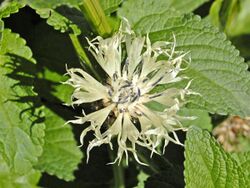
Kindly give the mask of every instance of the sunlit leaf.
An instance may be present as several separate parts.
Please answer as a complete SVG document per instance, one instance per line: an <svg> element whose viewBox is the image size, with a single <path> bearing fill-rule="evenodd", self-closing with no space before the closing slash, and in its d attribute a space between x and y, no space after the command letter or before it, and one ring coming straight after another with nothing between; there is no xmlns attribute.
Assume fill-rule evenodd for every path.
<svg viewBox="0 0 250 188"><path fill-rule="evenodd" d="M31 50L25 45L25 41L16 34L12 33L9 29L2 32L2 39L0 49L0 95L0 154L11 170L16 173L24 174L30 171L42 152L43 139L44 135L44 125L42 122L43 119L36 94L32 91L33 79L32 74L26 74L22 72L23 67L30 65L34 65L34 61L32 58Z"/></svg>
<svg viewBox="0 0 250 188"><path fill-rule="evenodd" d="M202 187L211 188L223 187L240 188L246 188L250 186L250 182L242 168L232 156L224 151L219 145L214 138L212 138L208 132L194 127L188 131L187 138L185 145L185 172L184 170L186 186L188 188L198 188Z"/></svg>
<svg viewBox="0 0 250 188"><path fill-rule="evenodd" d="M173 41L173 33L176 38L176 50L188 51L191 62L184 74L193 80L190 88L201 94L190 97L189 107L195 108L204 109L210 112L214 112L224 114L228 113L241 115L245 116L250 114L250 107L246 101L250 101L250 75L247 70L247 66L239 55L239 53L226 38L226 36L208 23L203 21L199 17L190 14L181 16L175 11L162 9L157 13L154 12L160 7L156 6L148 7L151 6L141 0L137 1L136 0L137 6L134 5L133 1L129 1L120 9L120 15L128 18L136 32L144 35L148 33L152 41ZM137 7L142 6L146 13L140 12L138 14Z"/></svg>
<svg viewBox="0 0 250 188"><path fill-rule="evenodd" d="M18 1L16 0L12 1L6 1L1 4L0 9L0 18L5 18L10 16L11 14L16 13L20 10L19 9L23 7L24 5Z"/></svg>
<svg viewBox="0 0 250 188"><path fill-rule="evenodd" d="M45 123L46 127L45 132L46 134L45 139L44 150L42 155L39 159L39 161L35 168L48 173L52 175L55 175L61 179L65 179L66 181L73 180L74 176L73 174L81 160L82 154L74 139L71 127L69 125L65 125L65 121L54 113L48 109L45 110L45 119L46 117Z"/></svg>

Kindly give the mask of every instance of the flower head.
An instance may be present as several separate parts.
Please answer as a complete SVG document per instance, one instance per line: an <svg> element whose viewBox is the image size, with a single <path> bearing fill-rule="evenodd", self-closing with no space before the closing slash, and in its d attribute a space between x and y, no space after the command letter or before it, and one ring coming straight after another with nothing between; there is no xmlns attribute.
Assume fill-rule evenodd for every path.
<svg viewBox="0 0 250 188"><path fill-rule="evenodd" d="M114 162L120 161L125 153L127 161L128 159L128 152L131 152L136 160L141 163L137 155L136 146L138 145L150 149L152 153L157 153L157 148L164 142L164 149L169 141L182 145L174 131L184 129L180 122L181 117L176 114L184 101L184 95L193 93L188 90L190 83L183 89L172 88L170 87L159 92L152 91L156 86L178 82L183 79L179 74L182 70L181 63L188 63L185 59L186 53L179 51L175 51L175 37L173 42L159 41L152 44L148 36L137 37L126 21L123 21L119 31L111 37L104 39L98 36L93 40L88 42L90 46L89 50L95 58L98 63L107 74L108 78L101 83L82 69L73 68L66 70L70 78L66 83L74 87L74 91L72 95L72 105L78 105L98 101L102 108L87 115L83 112L83 116L69 122L76 124L83 124L86 122L90 122L89 126L85 128L81 134L80 141L82 145L86 132L93 131L95 138L89 143L87 151L88 157L91 148L105 144L109 144L113 150L112 140L114 137L118 146L117 157ZM150 102L161 105L164 109L160 111L153 110L149 106ZM125 46L125 53L121 48Z"/></svg>

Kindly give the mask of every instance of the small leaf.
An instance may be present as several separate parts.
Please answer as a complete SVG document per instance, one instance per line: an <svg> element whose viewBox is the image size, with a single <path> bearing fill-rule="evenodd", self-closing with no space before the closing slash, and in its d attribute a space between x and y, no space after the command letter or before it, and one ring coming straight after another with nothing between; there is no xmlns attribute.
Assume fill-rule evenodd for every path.
<svg viewBox="0 0 250 188"><path fill-rule="evenodd" d="M198 188L202 187L211 188L225 187L230 188L246 188L250 186L250 182L240 165L227 153L222 149L213 137L211 137L209 133L196 127L194 127L188 130L187 139L185 143L185 171L184 171L186 186L188 188Z"/></svg>
<svg viewBox="0 0 250 188"><path fill-rule="evenodd" d="M67 181L73 180L74 178L73 172L77 169L78 164L81 162L82 154L80 150L76 145L72 131L70 125L65 125L65 121L54 113L48 109L45 109L45 119L46 117L45 123L46 127L45 132L46 133L45 140L44 150L42 155L39 159L39 161L36 168L44 172L46 172L52 175L56 175L58 178L63 179Z"/></svg>

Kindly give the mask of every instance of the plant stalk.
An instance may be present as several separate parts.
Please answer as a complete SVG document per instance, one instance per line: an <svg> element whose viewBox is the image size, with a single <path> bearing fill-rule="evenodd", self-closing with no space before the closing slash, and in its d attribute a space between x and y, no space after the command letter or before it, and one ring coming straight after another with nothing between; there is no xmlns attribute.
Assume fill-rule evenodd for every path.
<svg viewBox="0 0 250 188"><path fill-rule="evenodd" d="M114 188L125 188L124 173L124 167L122 163L122 162L118 165L117 163L113 164L112 165L113 172L114 176ZM115 155L114 150L110 150L109 148L109 152L110 158L113 162L115 159Z"/></svg>
<svg viewBox="0 0 250 188"><path fill-rule="evenodd" d="M86 17L91 23L98 34L98 35L103 36L107 36L112 33L112 29L110 26L103 10L100 4L99 0L83 0L83 4L80 7L83 13Z"/></svg>

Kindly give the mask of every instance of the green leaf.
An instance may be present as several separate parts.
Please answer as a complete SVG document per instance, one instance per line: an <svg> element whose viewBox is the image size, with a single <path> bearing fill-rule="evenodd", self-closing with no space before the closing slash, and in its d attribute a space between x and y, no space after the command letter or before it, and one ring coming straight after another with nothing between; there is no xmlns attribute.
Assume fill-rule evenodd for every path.
<svg viewBox="0 0 250 188"><path fill-rule="evenodd" d="M29 42L32 47L34 55L37 60L38 78L35 83L35 88L39 95L41 97L46 101L45 105L56 111L56 113L49 111L46 107L45 112L45 123L46 127L45 132L45 140L44 151L36 167L40 170L56 176L67 181L74 180L73 171L77 169L77 166L81 159L82 155L74 140L73 134L69 125L64 125L65 121L61 117L69 118L73 118L73 114L67 114L67 110L62 109L62 103L70 99L72 89L70 86L60 83L66 79L67 79L64 75L66 71L66 63L69 67L74 66L79 66L79 62L76 56L73 48L68 36L57 32L44 23L42 23L34 28L32 35L40 37L35 37ZM57 114L62 114L60 118Z"/></svg>
<svg viewBox="0 0 250 188"><path fill-rule="evenodd" d="M99 0L100 3L106 15L108 15L116 11L121 3L124 1L122 0Z"/></svg>
<svg viewBox="0 0 250 188"><path fill-rule="evenodd" d="M42 18L47 19L47 23L51 26L55 28L54 29L64 33L66 32L69 33L73 33L77 35L80 35L83 30L87 30L83 15L78 6L82 1L80 0L64 0L60 1L56 0L49 1L37 0L26 0L25 3L35 10L37 14L39 14Z"/></svg>
<svg viewBox="0 0 250 188"><path fill-rule="evenodd" d="M0 18L5 18L10 16L11 14L16 13L20 10L19 9L23 7L24 6L23 4L19 2L14 0L15 1L6 1L1 4L0 9Z"/></svg>
<svg viewBox="0 0 250 188"><path fill-rule="evenodd" d="M39 5L33 2L28 3L32 8L36 10L37 14L39 14L42 18L47 19L47 24L51 25L56 30L58 30L63 33L67 32L68 33L72 33L76 35L80 35L82 33L87 34L85 33L89 33L90 29L83 15L83 14L78 6L80 2L84 2L82 1L73 1L67 2L67 4L64 2L58 2L54 1L53 5L49 4L46 3L38 6ZM118 7L121 2L121 0L112 0L108 1L104 0L106 1L100 1L101 4L106 14L108 15L115 11ZM108 20L110 24L114 25L115 28L118 22L114 17L108 17Z"/></svg>
<svg viewBox="0 0 250 188"><path fill-rule="evenodd" d="M210 136L209 132L200 129L196 127L192 127L187 134L187 139L185 143L185 171L184 171L186 186L188 188L198 188L202 187L211 188L219 188L223 187L232 188L246 188L250 186L250 182L240 165L234 160L232 156L224 151L219 145L214 138Z"/></svg>
<svg viewBox="0 0 250 188"><path fill-rule="evenodd" d="M246 175L248 178L249 180L250 178L250 152L246 152L242 153L235 153L232 155L237 162L238 162L241 167L243 171Z"/></svg>
<svg viewBox="0 0 250 188"><path fill-rule="evenodd" d="M239 53L226 38L226 36L213 27L208 22L201 21L200 17L189 14L181 16L175 11L169 10L152 14L152 10L158 9L158 4L155 8L154 5L146 7L142 0L136 1L137 5L133 7L131 1L129 1L131 8L128 10L128 4L124 7L121 8L120 15L128 18L136 32L145 35L149 32L152 42L159 41L173 41L173 33L177 39L176 50L190 52L191 62L189 67L183 74L192 79L191 89L201 94L201 95L194 95L189 98L189 108L203 109L210 112L224 114L228 113L233 114L238 114L244 116L250 115L250 107L246 101L250 101L250 75L247 70L248 66L244 62L243 58L239 57ZM145 10L147 16L138 18L136 15L145 15L143 12L137 12L136 7L143 7L142 11ZM185 86L183 83L181 87Z"/></svg>
<svg viewBox="0 0 250 188"><path fill-rule="evenodd" d="M40 88L38 89L40 94L50 102L64 104L62 103L69 104L71 103L71 97L73 90L73 89L71 86L61 83L67 80L68 78L62 74L60 74L51 70L50 70L46 67L44 67L42 74L39 75L40 81L37 81L35 84L37 85L35 86ZM40 93L47 87L51 89L51 90L46 93ZM42 80L45 80L43 85L38 85L41 83L41 79Z"/></svg>
<svg viewBox="0 0 250 188"><path fill-rule="evenodd" d="M2 42L2 33L4 29L4 23L0 18L0 42Z"/></svg>
<svg viewBox="0 0 250 188"><path fill-rule="evenodd" d="M242 56L248 60L249 62L250 58L250 52L249 54L250 48L249 44L250 40L250 35L239 35L241 36L232 37L231 40L233 44L238 48L236 49L239 49L241 56Z"/></svg>
<svg viewBox="0 0 250 188"><path fill-rule="evenodd" d="M78 4L82 2L82 0L51 0L47 1L41 0L20 0L22 1L31 7L35 9L48 8L54 9L55 8L61 5L75 6L75 8Z"/></svg>
<svg viewBox="0 0 250 188"><path fill-rule="evenodd" d="M68 181L75 179L73 174L76 169L82 158L82 154L80 150L77 146L70 125L65 125L65 121L54 113L48 109L45 109L45 119L46 117L45 123L46 127L45 132L46 133L45 140L44 150L42 155L39 159L39 161L36 168L51 175L55 175L59 178Z"/></svg>
<svg viewBox="0 0 250 188"><path fill-rule="evenodd" d="M37 25L35 29L31 31L31 36L40 36L32 38L29 42L32 48L32 50L37 61L38 78L35 83L35 89L39 96L43 98L47 101L53 104L60 104L70 102L71 96L73 89L70 85L62 84L62 82L67 80L67 76L65 76L66 70L66 63L69 68L72 67L79 67L80 63L74 49L68 36L55 31L45 23L41 23L43 24Z"/></svg>
<svg viewBox="0 0 250 188"><path fill-rule="evenodd" d="M182 13L189 13L193 11L200 6L206 2L210 1L208 0L184 0L186 1L180 0L172 0L170 6L174 8Z"/></svg>
<svg viewBox="0 0 250 188"><path fill-rule="evenodd" d="M30 171L26 174L22 175L15 173L13 173L5 162L0 155L0 187L3 188L37 188L36 184L37 184L39 180L41 175L40 172L33 170Z"/></svg>
<svg viewBox="0 0 250 188"><path fill-rule="evenodd" d="M181 13L187 13L191 12L208 0L184 0L186 1L180 0L146 0L148 1L140 0L135 1L133 0L128 0L123 3L121 8L118 11L118 15L124 17L126 17L130 22L130 24L134 25L144 18L151 15L159 15L165 12L169 12L169 9L174 9L179 12L174 13L178 15Z"/></svg>
<svg viewBox="0 0 250 188"><path fill-rule="evenodd" d="M211 131L213 126L211 122L211 119L208 113L208 112L202 110L196 109L181 108L179 112L180 115L186 117L196 117L196 119L194 120L184 120L182 121L182 125L186 127L195 126L200 127L198 128L206 129L210 131Z"/></svg>
<svg viewBox="0 0 250 188"><path fill-rule="evenodd" d="M87 28L87 26L84 20L83 15L78 9L65 6L60 6L59 8L53 9L48 8L36 9L37 14L39 14L42 18L47 19L47 24L54 27L55 30L58 30L63 33L65 32L69 33L73 33L76 35L80 35L83 30L84 32Z"/></svg>
<svg viewBox="0 0 250 188"><path fill-rule="evenodd" d="M42 117L36 94L32 91L33 79L32 75L26 74L21 71L23 67L27 66L28 61L34 65L34 61L32 58L31 50L25 45L25 41L16 34L13 33L9 30L5 29L2 33L2 39L0 49L0 123L0 154L11 170L15 173L25 174L31 170L33 165L37 162L38 157L41 155L44 135L44 125L41 121ZM24 81L23 85L20 83Z"/></svg>

